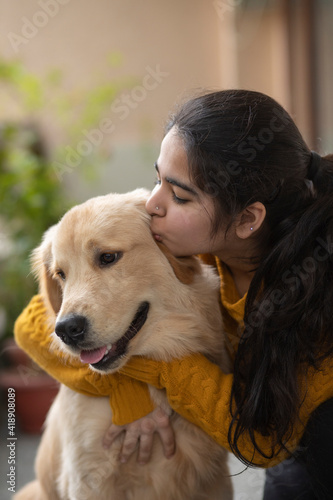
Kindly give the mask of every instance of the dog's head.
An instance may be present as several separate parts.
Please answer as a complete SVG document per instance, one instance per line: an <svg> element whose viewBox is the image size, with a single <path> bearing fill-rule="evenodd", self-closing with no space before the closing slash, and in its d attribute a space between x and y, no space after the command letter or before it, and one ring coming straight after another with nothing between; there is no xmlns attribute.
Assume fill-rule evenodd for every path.
<svg viewBox="0 0 333 500"><path fill-rule="evenodd" d="M83 363L89 363L93 369L104 372L119 369L133 354L155 355L162 352L166 342L171 355L182 355L178 345L192 343L188 325L195 313L192 307L199 307L187 292L192 283L201 272L201 266L196 258L174 258L163 245L158 245L153 238L149 226L150 218L145 209L145 203L149 193L143 189L124 194L112 194L91 199L67 212L59 223L47 231L41 244L33 253L33 264L40 283L41 293L55 320L55 339L70 354L79 357ZM177 334L177 339L172 343L165 338ZM187 331L183 339L178 334L177 329ZM213 301L211 294L216 292L210 290L208 300ZM198 327L194 319L193 334Z"/></svg>

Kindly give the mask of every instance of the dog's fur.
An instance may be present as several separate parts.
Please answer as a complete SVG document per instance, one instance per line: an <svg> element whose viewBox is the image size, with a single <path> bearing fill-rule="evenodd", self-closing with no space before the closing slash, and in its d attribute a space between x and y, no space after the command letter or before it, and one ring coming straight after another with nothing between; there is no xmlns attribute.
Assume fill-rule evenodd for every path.
<svg viewBox="0 0 333 500"><path fill-rule="evenodd" d="M131 323L141 303L150 303L146 321L121 354L102 366L90 368L99 373L116 371L124 365L131 356L140 355L158 360L168 360L195 352L202 352L219 364L225 371L229 371L229 363L225 354L221 315L219 305L219 280L214 270L194 258L174 258L165 248L154 241L149 228L149 218L144 207L148 194L144 189L125 194L112 194L91 199L69 211L58 224L47 232L41 245L34 251L34 266L38 274L41 292L50 312L50 317L58 323L74 315L83 316L89 321L84 337L67 346L54 333L54 342L70 355L78 358L82 349L95 349L108 344L116 345ZM232 490L227 464L227 452L196 426L176 414L171 417L176 439L176 454L170 459L165 459L160 439L155 436L152 458L145 466L137 464L134 454L126 464L121 464L117 458L121 447L122 435L108 451L102 448L102 437L112 421L108 398L91 398L72 391L62 385L60 391L50 410L36 462L37 479L21 490L15 498L29 500L88 500L92 499L137 500L231 500ZM150 387L151 395L156 404L169 408L164 391ZM104 254L117 254L114 264L103 265L100 258Z"/></svg>

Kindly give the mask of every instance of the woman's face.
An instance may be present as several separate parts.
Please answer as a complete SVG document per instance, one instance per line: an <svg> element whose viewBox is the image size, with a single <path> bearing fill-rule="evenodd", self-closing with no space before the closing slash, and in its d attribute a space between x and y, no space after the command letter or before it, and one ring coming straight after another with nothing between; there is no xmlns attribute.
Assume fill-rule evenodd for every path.
<svg viewBox="0 0 333 500"><path fill-rule="evenodd" d="M151 229L155 239L165 244L175 256L187 256L202 253L210 253L217 254L221 251L225 238L223 230L213 240L211 236L211 230L214 213L214 206L212 198L195 186L189 179L187 156L181 138L177 135L175 130L171 129L162 141L160 152L156 165L157 179L157 184L146 204L147 211L152 216Z"/></svg>

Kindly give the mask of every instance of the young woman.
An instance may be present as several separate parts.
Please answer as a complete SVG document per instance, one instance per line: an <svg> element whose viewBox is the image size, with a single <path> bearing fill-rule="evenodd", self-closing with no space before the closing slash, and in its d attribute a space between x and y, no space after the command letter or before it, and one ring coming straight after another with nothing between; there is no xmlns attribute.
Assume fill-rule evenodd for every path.
<svg viewBox="0 0 333 500"><path fill-rule="evenodd" d="M156 166L157 183L147 203L147 210L152 215L151 229L156 240L161 241L177 256L200 254L205 261L216 266L221 278L221 307L228 338L228 348L234 363L234 376L225 374L200 354L166 364L134 358L123 370L123 384L132 388L133 400L130 412L119 395L113 398L114 423L127 423L151 411L150 402L134 404L140 391L145 392L144 386L132 378L166 389L172 408L198 425L247 464L271 467L287 458L278 468L268 469L264 499L332 498L333 486L333 431L330 424L333 420L333 336L331 324L333 297L333 205L333 155L321 157L307 147L292 119L280 105L268 96L252 91L230 90L211 93L193 98L182 106L169 121ZM154 429L160 433L168 455L172 454L173 443L171 427L161 413L155 414L127 426L112 427L106 441L110 442L119 431L127 430L123 460L129 454L140 436L142 461L148 458ZM16 336L19 343L39 361L36 344L47 335L43 306L37 296L16 322ZM71 384L47 364L43 366L63 383ZM80 391L80 380L70 386ZM105 377L112 386L113 375Z"/></svg>

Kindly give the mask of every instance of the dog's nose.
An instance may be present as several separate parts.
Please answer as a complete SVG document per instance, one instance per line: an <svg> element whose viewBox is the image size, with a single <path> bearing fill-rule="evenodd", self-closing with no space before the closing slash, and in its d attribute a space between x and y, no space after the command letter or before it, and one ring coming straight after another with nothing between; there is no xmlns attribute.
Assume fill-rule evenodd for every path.
<svg viewBox="0 0 333 500"><path fill-rule="evenodd" d="M64 343L70 345L75 345L79 342L83 340L87 329L88 323L87 319L83 316L79 315L70 315L56 322L55 332Z"/></svg>

